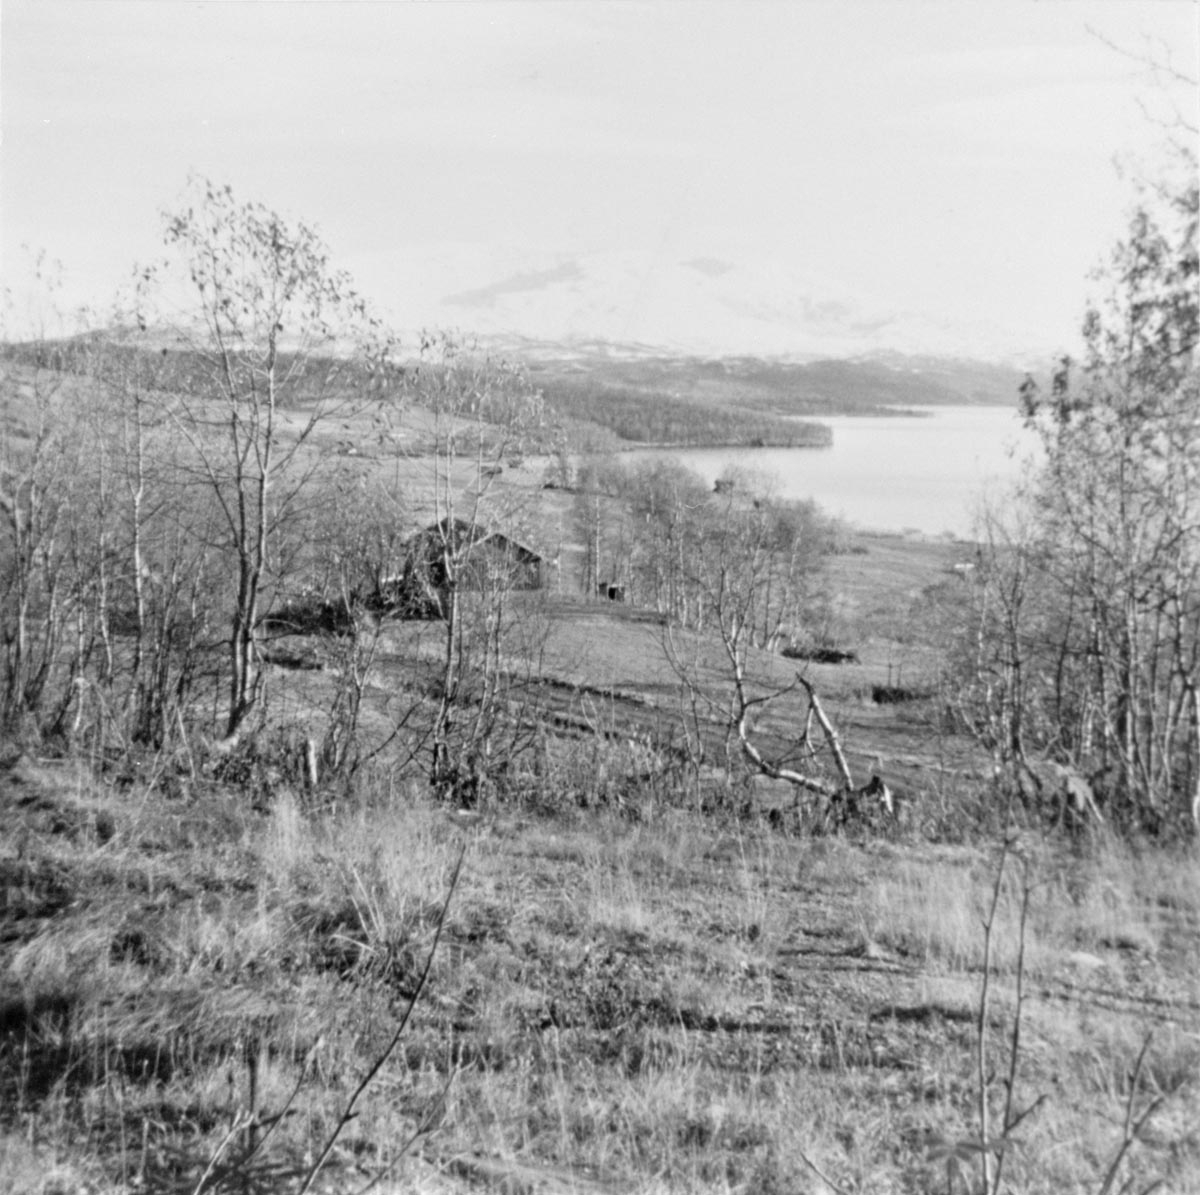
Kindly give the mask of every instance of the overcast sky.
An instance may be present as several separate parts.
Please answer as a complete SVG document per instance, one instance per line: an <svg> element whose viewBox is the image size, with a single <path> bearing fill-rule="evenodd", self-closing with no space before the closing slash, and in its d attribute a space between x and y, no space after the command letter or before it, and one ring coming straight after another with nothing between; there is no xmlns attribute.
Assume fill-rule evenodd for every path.
<svg viewBox="0 0 1200 1195"><path fill-rule="evenodd" d="M454 321L547 336L563 332L563 306L573 302L570 331L656 339L655 285L675 332L728 352L757 327L779 330L815 311L890 314L978 331L978 350L1062 345L1076 333L1092 268L1118 234L1133 192L1113 158L1156 170L1161 133L1138 104L1165 112L1145 71L1100 38L1197 74L1198 6L1186 0L1079 2L819 2L555 0L386 3L4 0L0 15L2 265L8 282L20 277L22 242L62 260L70 300L103 305L135 263L161 254L159 210L177 201L192 169L321 228L338 263L404 328ZM718 336L714 311L740 312Z"/></svg>

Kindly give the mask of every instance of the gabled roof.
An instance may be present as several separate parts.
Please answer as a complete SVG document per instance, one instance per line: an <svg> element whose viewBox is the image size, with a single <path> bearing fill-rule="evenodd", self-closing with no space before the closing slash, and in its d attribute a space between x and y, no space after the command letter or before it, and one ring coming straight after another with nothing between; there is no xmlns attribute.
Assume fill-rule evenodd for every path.
<svg viewBox="0 0 1200 1195"><path fill-rule="evenodd" d="M491 543L503 549L511 550L525 563L539 562L544 559L543 555L505 533L488 529L485 525L460 518L447 516L413 533L405 542L406 547L414 547L422 543L450 541L455 547L465 545L474 546Z"/></svg>

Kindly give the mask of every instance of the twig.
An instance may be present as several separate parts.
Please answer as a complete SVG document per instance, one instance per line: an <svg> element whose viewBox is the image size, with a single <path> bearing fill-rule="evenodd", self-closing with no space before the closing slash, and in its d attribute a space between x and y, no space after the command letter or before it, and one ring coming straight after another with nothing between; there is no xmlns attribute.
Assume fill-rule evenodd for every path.
<svg viewBox="0 0 1200 1195"><path fill-rule="evenodd" d="M175 715L180 739L188 760L190 778L194 783L197 777L197 770L195 758L188 737L181 706L177 704L175 708Z"/></svg>
<svg viewBox="0 0 1200 1195"><path fill-rule="evenodd" d="M407 1155L415 1143L422 1137L435 1129L441 1117L444 1116L446 1099L458 1073L457 1068L451 1074L437 1097L430 1106L423 1120L391 1161L353 1195L365 1195L376 1187Z"/></svg>
<svg viewBox="0 0 1200 1195"><path fill-rule="evenodd" d="M992 1191L991 1155L985 1144L989 1141L989 1118L988 1090L990 1082L987 1070L987 1025L993 933L1010 846L1006 840L1002 849L988 913L983 923L984 939L983 973L979 1001L976 1034L977 1095L980 1141L986 1146L979 1151L983 1183L982 1190L986 1193Z"/></svg>
<svg viewBox="0 0 1200 1195"><path fill-rule="evenodd" d="M816 1165L807 1155L803 1150L797 1150L802 1161L825 1183L838 1195L850 1195L850 1192L835 1182Z"/></svg>
<svg viewBox="0 0 1200 1195"><path fill-rule="evenodd" d="M402 1036L426 984L438 946L452 898L458 882L466 851L464 843L451 878L446 896L439 914L433 941L420 976L404 1013L390 1040L366 1073L347 1102L325 1144L312 1165L297 1195L306 1195L345 1127L353 1117L356 1103L394 1051Z"/></svg>
<svg viewBox="0 0 1200 1195"><path fill-rule="evenodd" d="M1021 1049L1021 1035L1023 1008L1025 999L1024 978L1026 939L1031 890L1029 859L1025 856L1022 860L1022 895L1018 931L1018 951L1016 969L1016 1005L1013 1015L1005 1098L1002 1122L1002 1132L1006 1141L1014 1128L1037 1108L1045 1098L1044 1095L1014 1119L1013 1111L1017 1073ZM997 1159L992 1191L998 1195L1005 1159L1005 1152L1001 1151Z"/></svg>
<svg viewBox="0 0 1200 1195"><path fill-rule="evenodd" d="M1049 1097L1046 1093L1041 1093L1034 1102L1022 1111L1016 1114L1008 1124L1005 1136L1006 1140L1016 1128L1037 1111L1047 1102Z"/></svg>
<svg viewBox="0 0 1200 1195"><path fill-rule="evenodd" d="M239 1165L244 1166L258 1153L262 1151L270 1137L288 1115L300 1091L315 1058L316 1052L322 1043L319 1037L307 1053L302 1065L300 1073L288 1097L280 1111L269 1116L258 1116L250 1127L257 1128L266 1128L265 1132L255 1140L252 1147L243 1158L239 1159Z"/></svg>
<svg viewBox="0 0 1200 1195"><path fill-rule="evenodd" d="M201 1195L209 1179L217 1169L220 1158L229 1144L237 1135L243 1131L254 1118L251 1113L243 1111L235 1115L233 1122L225 1135L210 1158L205 1169L193 1190L192 1195Z"/></svg>
<svg viewBox="0 0 1200 1195"><path fill-rule="evenodd" d="M1140 1115L1134 1118L1134 1109L1139 1081L1153 1036L1152 1032L1146 1035L1138 1055L1130 1082L1130 1090L1126 1103L1122 1141L1106 1173L1097 1195L1109 1195L1116 1180L1121 1164L1132 1145L1139 1140L1141 1132L1150 1118L1163 1105L1165 1097L1159 1095L1154 1097Z"/></svg>

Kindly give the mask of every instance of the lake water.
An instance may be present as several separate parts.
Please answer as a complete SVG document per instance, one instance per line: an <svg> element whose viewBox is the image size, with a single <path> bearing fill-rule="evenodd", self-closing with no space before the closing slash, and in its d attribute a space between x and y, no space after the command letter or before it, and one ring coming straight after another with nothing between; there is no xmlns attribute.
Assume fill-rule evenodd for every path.
<svg viewBox="0 0 1200 1195"><path fill-rule="evenodd" d="M891 416L869 417L835 416L818 418L833 429L833 446L825 449L790 448L645 450L658 455L676 457L711 483L731 464L775 478L782 496L814 500L828 512L862 528L894 532L910 530L969 538L983 493L1000 495L1019 476L1023 460L1032 452L1032 437L1023 429L1015 407L941 406L922 409L922 417Z"/></svg>

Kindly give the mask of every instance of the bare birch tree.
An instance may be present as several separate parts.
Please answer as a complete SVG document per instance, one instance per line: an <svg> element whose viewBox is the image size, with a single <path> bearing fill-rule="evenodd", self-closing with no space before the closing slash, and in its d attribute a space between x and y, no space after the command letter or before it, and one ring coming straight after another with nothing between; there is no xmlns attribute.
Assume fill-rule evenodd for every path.
<svg viewBox="0 0 1200 1195"><path fill-rule="evenodd" d="M1200 829L1200 736L1196 699L1200 670L1200 340L1200 267L1197 255L1198 195L1193 158L1185 182L1175 191L1149 191L1105 268L1108 293L1085 313L1083 360L1061 359L1046 388L1029 378L1020 392L1025 420L1041 439L1046 461L1024 497L1026 526L1018 541L988 543L980 589L979 660L987 673L1002 684L1004 730L998 745L1001 758L1023 764L1028 753L1090 777L1122 823L1164 829L1189 816Z"/></svg>
<svg viewBox="0 0 1200 1195"><path fill-rule="evenodd" d="M192 317L178 332L182 347L177 351L172 420L191 450L197 475L206 483L221 515L223 548L230 557L233 576L229 594L227 736L235 736L261 697L264 682L259 641L263 617L273 600L272 584L280 569L281 536L307 488L315 460L301 452L322 420L341 404L361 401L390 374L390 342L345 273L332 268L326 247L312 226L289 222L259 203L238 201L230 188L194 179L189 203L165 216L165 239L184 267Z"/></svg>

